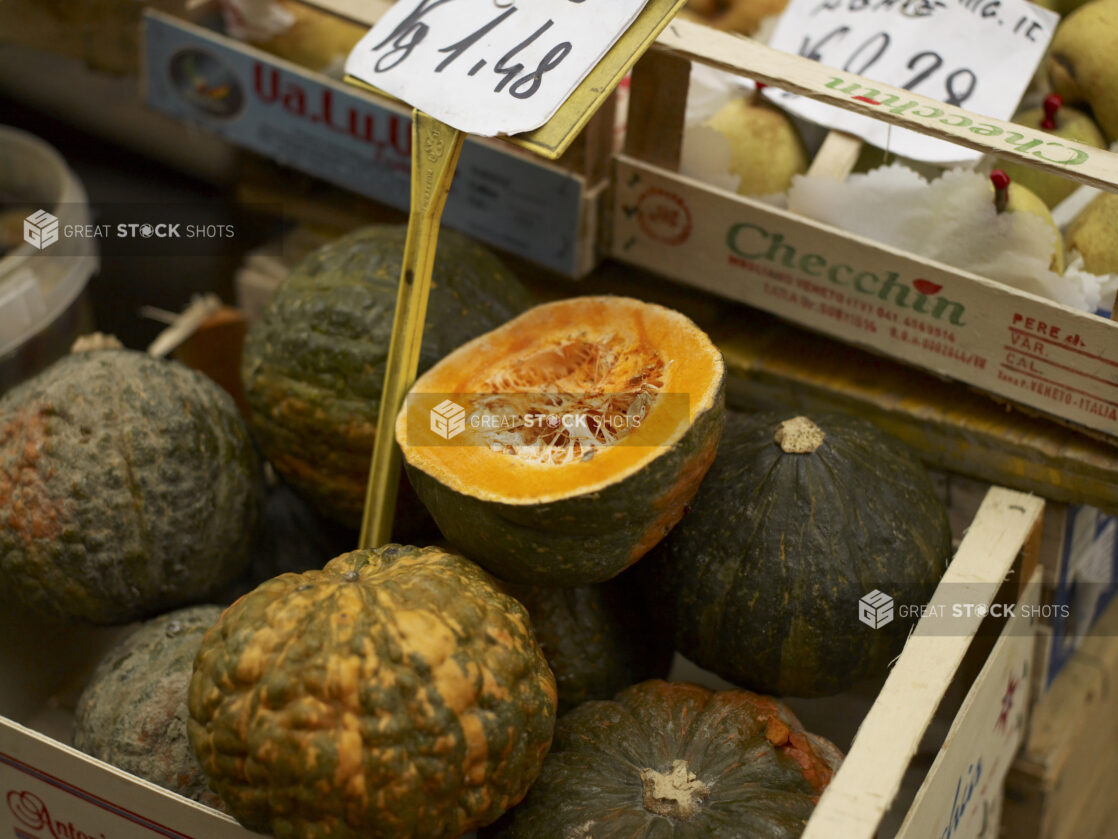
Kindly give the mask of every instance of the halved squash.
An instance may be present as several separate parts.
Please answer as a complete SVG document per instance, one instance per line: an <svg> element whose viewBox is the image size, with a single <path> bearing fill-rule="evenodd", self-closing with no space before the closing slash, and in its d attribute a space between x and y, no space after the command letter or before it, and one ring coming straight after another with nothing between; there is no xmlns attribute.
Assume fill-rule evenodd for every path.
<svg viewBox="0 0 1118 839"><path fill-rule="evenodd" d="M447 539L470 558L509 582L569 586L604 581L620 573L660 541L679 520L714 458L724 413L724 364L720 353L703 331L682 314L664 307L624 297L598 296L574 298L541 305L457 349L419 378L397 418L396 433L411 482Z"/></svg>

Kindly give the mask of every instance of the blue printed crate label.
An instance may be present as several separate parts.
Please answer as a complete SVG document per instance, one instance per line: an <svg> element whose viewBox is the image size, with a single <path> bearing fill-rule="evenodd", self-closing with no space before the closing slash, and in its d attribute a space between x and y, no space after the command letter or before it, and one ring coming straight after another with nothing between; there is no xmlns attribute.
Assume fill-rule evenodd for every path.
<svg viewBox="0 0 1118 839"><path fill-rule="evenodd" d="M1054 611L1046 680L1050 684L1086 637L1090 635L1095 624L1118 593L1118 517L1104 514L1095 508L1083 505L1069 507L1063 536L1061 574L1053 598Z"/></svg>

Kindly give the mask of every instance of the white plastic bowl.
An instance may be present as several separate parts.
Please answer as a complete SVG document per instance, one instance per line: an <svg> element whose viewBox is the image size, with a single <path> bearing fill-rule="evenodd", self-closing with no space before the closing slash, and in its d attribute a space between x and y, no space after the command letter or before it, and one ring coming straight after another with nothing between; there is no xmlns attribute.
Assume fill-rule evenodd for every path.
<svg viewBox="0 0 1118 839"><path fill-rule="evenodd" d="M95 239L81 239L52 245L59 255L52 255L50 247L41 250L25 242L0 258L0 393L46 366L66 352L75 337L91 327L90 309L83 292L100 263ZM33 205L57 217L60 231L68 225L89 225L90 212L85 189L57 150L30 133L0 124L0 194L5 202Z"/></svg>

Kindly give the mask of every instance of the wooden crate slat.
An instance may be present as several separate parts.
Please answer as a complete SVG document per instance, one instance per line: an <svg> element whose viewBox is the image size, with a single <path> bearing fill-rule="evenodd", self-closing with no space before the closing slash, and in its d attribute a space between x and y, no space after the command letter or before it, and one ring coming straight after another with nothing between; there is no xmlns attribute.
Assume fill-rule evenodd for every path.
<svg viewBox="0 0 1118 839"><path fill-rule="evenodd" d="M936 618L927 616L920 620L860 728L849 754L819 803L804 832L803 839L874 839L879 823L896 796L906 770L946 691L961 663L982 620L977 615L961 620L958 635L942 636L931 634L928 628ZM988 493L929 604L948 608L966 595L968 602L990 604L997 586L1009 572L1041 516L1044 504L1040 498L995 487Z"/></svg>

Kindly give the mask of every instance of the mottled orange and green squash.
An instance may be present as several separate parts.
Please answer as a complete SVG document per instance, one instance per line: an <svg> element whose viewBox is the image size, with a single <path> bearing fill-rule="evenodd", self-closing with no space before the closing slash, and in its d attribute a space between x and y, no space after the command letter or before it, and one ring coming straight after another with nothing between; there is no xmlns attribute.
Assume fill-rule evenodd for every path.
<svg viewBox="0 0 1118 839"><path fill-rule="evenodd" d="M714 457L724 410L724 364L720 353L704 332L684 315L661 306L623 297L597 296L572 298L541 305L454 351L417 380L397 420L396 433L411 484L449 542L504 580L533 585L576 586L610 579L642 557L671 530L692 498ZM440 432L433 428L440 410L458 419L458 427Z"/></svg>
<svg viewBox="0 0 1118 839"><path fill-rule="evenodd" d="M553 735L556 707L555 681L534 638L526 611L473 562L438 549L389 544L377 549L350 552L328 562L323 569L282 575L262 584L230 606L204 640L197 656L189 696L189 736L200 764L231 813L246 827L285 839L450 839L489 823L522 798L538 772Z"/></svg>
<svg viewBox="0 0 1118 839"><path fill-rule="evenodd" d="M0 398L0 586L40 611L102 624L125 623L210 598L238 577L249 563L263 501L261 466L247 427L232 398L213 381L179 363L124 349L105 349L70 354Z"/></svg>
<svg viewBox="0 0 1118 839"><path fill-rule="evenodd" d="M74 717L73 743L77 749L125 771L211 807L223 809L220 799L211 789L191 749L187 734L187 696L195 658L205 632L217 622L223 608L216 605L199 605L176 610L144 622L105 653L79 698Z"/></svg>
<svg viewBox="0 0 1118 839"><path fill-rule="evenodd" d="M744 690L713 691L698 685L652 680L625 689L612 700L587 702L562 717L557 724L554 743L539 778L524 801L481 835L485 839L764 839L793 839L800 836L819 798L841 762L842 756L832 743L805 731L791 711L779 701Z"/></svg>
<svg viewBox="0 0 1118 839"><path fill-rule="evenodd" d="M913 620L899 614L878 629L859 621L860 598L878 589L903 604L928 603L946 568L952 544L946 511L922 465L905 446L863 419L840 414L821 414L810 418L781 413L729 416L717 458L687 517L639 567L653 613L669 624L676 648L690 660L737 685L777 695L816 696L840 692L859 679L880 676L902 648Z"/></svg>
<svg viewBox="0 0 1118 839"><path fill-rule="evenodd" d="M289 484L321 512L355 529L360 524L396 303L406 231L403 225L373 225L349 233L313 251L284 279L246 335L242 361L242 377L254 435L265 455ZM458 346L506 321L531 305L530 295L513 273L487 248L455 230L443 230L439 237L418 367L424 370ZM399 511L399 538L417 538L427 518L405 483Z"/></svg>

